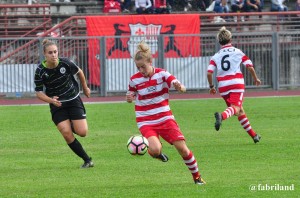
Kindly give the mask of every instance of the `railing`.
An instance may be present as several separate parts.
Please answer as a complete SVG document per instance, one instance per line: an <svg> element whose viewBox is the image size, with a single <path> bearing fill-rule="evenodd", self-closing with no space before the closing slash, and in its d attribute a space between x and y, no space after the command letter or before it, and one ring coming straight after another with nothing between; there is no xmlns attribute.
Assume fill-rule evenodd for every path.
<svg viewBox="0 0 300 198"><path fill-rule="evenodd" d="M270 12L266 13L226 14L219 15L213 14L199 14L201 21L201 35L160 35L159 43L169 36L178 37L200 37L201 57L197 58L190 58L190 57L171 59L165 58L162 49L158 48L159 54L162 56L154 60L156 66L158 59L163 60L163 66L181 79L186 84L188 89L206 89L207 83L204 76L196 75L204 72L209 58L215 53L217 44L215 39L215 35L219 28L224 25L234 33L234 45L244 51L253 61L259 75L263 82L263 87L276 89L295 86L300 87L299 67L300 57L300 48L299 50L300 38L299 32L300 26L300 20L296 20L300 12L293 12L279 13ZM0 71L3 67L6 73L0 73L0 81L4 79L9 79L7 72L13 70L18 70L24 66L29 65L25 73L31 73L36 66L43 58L43 52L40 46L41 42L44 37L50 37L59 45L59 55L70 58L76 62L83 70L90 84L91 89L95 93L99 92L103 96L112 93L125 91L127 87L127 75L131 74L135 72L134 65L131 58L112 59L107 57L107 52L105 48L101 48L101 51L95 53L105 61L105 67L100 67L100 72L103 77L98 76L101 81L100 85L91 83L90 76L91 72L90 67L93 66L88 60L90 46L88 46L89 39L96 39L98 43L104 44L114 40L115 36L103 37L86 37L86 21L85 17L74 16L40 34L35 37L29 38L20 38L13 43L12 51L0 56ZM32 77L28 77L30 85L20 89L15 79L9 82L0 82L5 85L9 84L14 86L0 90L0 92L10 93L11 92L33 92ZM220 16L226 19L226 21L217 23L212 22L215 16ZM246 86L252 88L252 80L246 74ZM9 37L4 39L0 39L0 43L7 43L11 42ZM249 19L243 22L241 20L242 16L249 16ZM117 52L116 57L122 57L122 52ZM196 79L199 82L190 82L189 79ZM185 69L193 66L191 71ZM237 22L234 22L235 16L237 16ZM191 74L195 75L195 78L190 77ZM259 19L259 15L262 15L262 19ZM129 38L124 36L125 40ZM163 46L162 43L157 46Z"/></svg>
<svg viewBox="0 0 300 198"><path fill-rule="evenodd" d="M235 33L233 36L233 45L241 49L244 53L248 55L253 62L258 75L262 82L261 88L276 89L300 87L300 69L299 65L300 59L300 36L299 32L266 32L264 33ZM59 46L59 57L63 56L68 57L77 63L85 73L90 87L93 93L98 93L102 96L121 93L126 91L129 78L136 70L134 63L131 57L124 56L125 51L117 50L113 52L115 58L107 57L108 51L105 46L117 37L112 36L110 37L75 37L51 38ZM205 90L208 86L206 79L206 71L209 60L219 48L214 35L208 34L202 34L200 35L160 35L158 39L158 44L156 49L159 56L153 60L153 65L166 69L175 75L181 82L185 84L188 90ZM35 69L42 59L42 55L43 51L40 44L41 39L33 39L29 42L24 38L23 42L32 44L27 48L31 51L28 55L36 56L35 62L29 62L21 64L9 63L4 63L0 64L0 93L34 93L34 89L33 78ZM165 57L164 48L160 48L169 37L173 37L177 40L184 39L199 38L200 44L201 54L197 56L173 57ZM243 66L242 70L245 75L245 81L247 88L256 88L251 77ZM91 50L95 51L91 54L98 54L100 58L93 57L93 60L100 62L100 67L94 62L89 59ZM96 40L100 45L100 49L94 46L89 45L89 40ZM131 36L118 36L123 41L128 40ZM189 51L199 51L199 49L189 45ZM186 49L188 46L181 46ZM171 49L175 51L175 47Z"/></svg>
<svg viewBox="0 0 300 198"><path fill-rule="evenodd" d="M51 27L52 27L51 21L50 4L37 4L33 5L21 4L0 4L0 37L10 37L30 36L34 36L41 31L45 31ZM29 33L27 32L32 31Z"/></svg>

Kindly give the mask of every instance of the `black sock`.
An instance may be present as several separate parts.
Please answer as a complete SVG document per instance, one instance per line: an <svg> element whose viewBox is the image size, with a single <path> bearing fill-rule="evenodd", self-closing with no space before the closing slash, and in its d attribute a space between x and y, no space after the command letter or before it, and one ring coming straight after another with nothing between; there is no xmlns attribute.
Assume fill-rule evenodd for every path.
<svg viewBox="0 0 300 198"><path fill-rule="evenodd" d="M79 141L75 138L75 139L72 143L68 144L68 145L75 154L76 154L86 162L86 161L90 161L90 157L87 155Z"/></svg>

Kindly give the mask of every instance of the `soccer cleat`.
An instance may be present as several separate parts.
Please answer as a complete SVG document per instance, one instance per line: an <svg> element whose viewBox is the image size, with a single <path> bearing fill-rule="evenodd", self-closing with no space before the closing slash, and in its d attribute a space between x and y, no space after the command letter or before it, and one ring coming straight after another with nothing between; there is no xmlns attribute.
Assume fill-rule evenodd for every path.
<svg viewBox="0 0 300 198"><path fill-rule="evenodd" d="M90 160L84 162L84 164L80 167L83 168L89 168L94 167L94 163L92 162L92 158L90 158Z"/></svg>
<svg viewBox="0 0 300 198"><path fill-rule="evenodd" d="M195 184L200 185L206 184L206 182L200 177L199 177L194 180Z"/></svg>
<svg viewBox="0 0 300 198"><path fill-rule="evenodd" d="M259 142L261 138L261 136L257 134L253 137L253 140L255 144Z"/></svg>
<svg viewBox="0 0 300 198"><path fill-rule="evenodd" d="M219 130L222 123L222 117L221 113L216 112L214 115L215 115L216 122L215 123L215 128L217 132Z"/></svg>
<svg viewBox="0 0 300 198"><path fill-rule="evenodd" d="M168 159L167 155L166 155L162 153L160 155L156 157L158 159L162 161L163 162L167 162L168 160Z"/></svg>

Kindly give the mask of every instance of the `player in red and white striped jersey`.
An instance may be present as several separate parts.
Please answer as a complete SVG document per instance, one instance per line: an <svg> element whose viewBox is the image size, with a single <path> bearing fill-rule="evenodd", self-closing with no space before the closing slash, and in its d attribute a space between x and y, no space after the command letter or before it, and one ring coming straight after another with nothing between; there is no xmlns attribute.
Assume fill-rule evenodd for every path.
<svg viewBox="0 0 300 198"><path fill-rule="evenodd" d="M215 115L216 120L215 125L215 129L218 131L221 125L222 121L227 119L235 114L237 116L240 123L245 130L252 138L255 143L259 142L261 137L253 130L249 122L242 105L243 101L243 95L245 88L244 81L244 77L240 69L241 62L245 66L252 76L254 80L255 85L258 86L262 83L257 76L251 60L239 49L232 46L231 41L232 36L231 32L224 27L222 27L218 33L217 38L222 48L211 58L207 71L207 75L208 81L210 87L209 94L216 94L216 90L213 84L213 74L216 70L216 77L218 82L218 86L219 92L225 101L228 107L226 110L221 113L216 112Z"/></svg>
<svg viewBox="0 0 300 198"><path fill-rule="evenodd" d="M137 125L142 135L148 139L149 143L149 147L148 151L151 156L164 162L168 162L168 157L162 153L162 146L159 138L162 138L175 147L181 156L184 162L189 169L193 177L195 184L201 185L205 183L201 177L198 168L197 162L193 154L186 145L185 139L173 115L169 105L169 89L173 87L180 92L185 92L186 90L183 84L182 84L170 73L162 69L152 66L152 56L150 49L146 43L142 42L138 46L134 59L138 72L130 78L128 91L126 95L126 102L131 103L135 98L135 109Z"/></svg>

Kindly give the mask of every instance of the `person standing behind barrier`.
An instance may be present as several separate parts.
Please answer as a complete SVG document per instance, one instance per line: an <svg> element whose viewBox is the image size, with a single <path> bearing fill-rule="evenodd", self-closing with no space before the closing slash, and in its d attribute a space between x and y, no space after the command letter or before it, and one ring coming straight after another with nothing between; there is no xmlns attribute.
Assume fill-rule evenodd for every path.
<svg viewBox="0 0 300 198"><path fill-rule="evenodd" d="M153 9L151 0L135 0L135 5L137 14L149 14L153 13Z"/></svg>
<svg viewBox="0 0 300 198"><path fill-rule="evenodd" d="M207 77L210 89L209 93L213 95L216 94L216 89L213 83L213 74L216 70L216 76L218 83L218 89L220 94L224 100L228 107L221 113L217 112L215 114L216 123L215 121L215 128L218 132L222 123L222 122L236 114L241 125L244 129L251 137L255 143L259 142L261 138L252 128L244 110L242 105L243 103L243 96L245 89L244 81L244 77L240 69L240 65L241 63L245 66L252 76L254 80L254 84L258 87L261 83L260 79L258 78L254 69L252 61L239 49L234 47L231 43L232 39L232 33L224 27L222 27L217 34L217 38L221 48L211 59L207 71Z"/></svg>
<svg viewBox="0 0 300 198"><path fill-rule="evenodd" d="M83 93L88 97L90 97L90 90L87 85L83 71L73 62L66 58L58 58L58 48L55 43L45 39L42 44L43 46L45 60L40 64L38 66L35 72L35 79L34 77L36 95L39 99L49 104L50 109L53 121L68 145L74 153L83 159L84 163L80 168L86 168L93 167L94 165L91 158L87 154L78 140L75 138L73 133L75 133L79 136L84 137L87 135L88 129L86 118L86 110L80 97L79 86L73 75L76 75L79 79L83 89Z"/></svg>
<svg viewBox="0 0 300 198"><path fill-rule="evenodd" d="M168 157L162 153L162 145L159 138L161 137L170 144L175 146L183 161L190 171L193 177L195 184L200 185L205 184L198 170L197 162L193 154L186 145L185 139L173 115L169 105L169 89L173 87L180 92L185 92L186 90L183 84L178 81L172 74L160 68L155 68L152 64L152 55L149 47L146 43L142 42L137 45L137 50L133 58L138 72L132 76L131 76L128 87L128 91L126 95L126 101L131 104L135 98L135 109L137 125L142 135L148 139L149 143L148 153L154 158L156 158L164 162L168 162Z"/></svg>

